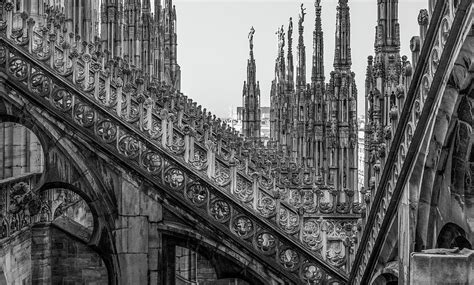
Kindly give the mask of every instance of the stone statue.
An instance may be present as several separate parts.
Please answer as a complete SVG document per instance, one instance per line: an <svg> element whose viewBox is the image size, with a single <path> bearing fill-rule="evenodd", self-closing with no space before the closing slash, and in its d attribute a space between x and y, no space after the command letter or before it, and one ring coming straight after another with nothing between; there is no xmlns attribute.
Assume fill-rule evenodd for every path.
<svg viewBox="0 0 474 285"><path fill-rule="evenodd" d="M278 43L279 51L282 52L285 45L285 33L282 24L281 28L278 29L276 33L278 36Z"/></svg>
<svg viewBox="0 0 474 285"><path fill-rule="evenodd" d="M292 17L290 17L289 22L288 33L289 37L291 37L293 30L293 24Z"/></svg>
<svg viewBox="0 0 474 285"><path fill-rule="evenodd" d="M250 49L253 50L253 37L255 33L255 30L253 26L252 26L249 33L248 37L249 39Z"/></svg>
<svg viewBox="0 0 474 285"><path fill-rule="evenodd" d="M301 14L299 16L299 25L301 26L303 24L306 13L306 8L302 7L305 5L303 4L302 3L300 7L301 11Z"/></svg>

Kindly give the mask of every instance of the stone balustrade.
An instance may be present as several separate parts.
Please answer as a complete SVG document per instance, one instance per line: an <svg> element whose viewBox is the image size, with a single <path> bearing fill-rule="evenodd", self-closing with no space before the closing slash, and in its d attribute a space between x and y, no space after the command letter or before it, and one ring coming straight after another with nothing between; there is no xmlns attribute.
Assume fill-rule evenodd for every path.
<svg viewBox="0 0 474 285"><path fill-rule="evenodd" d="M387 227L393 221L410 167L421 144L421 140L429 120L429 115L434 105L439 103L443 93L440 84L447 81L448 74L444 73L449 64L453 64L453 60L449 54L444 55L448 37L456 37L460 34L461 25L456 29L456 33L452 35L451 30L455 21L461 22L466 17L465 10L469 1L443 1L429 0L429 10L421 10L418 19L420 26L420 36L412 39L410 46L413 54L413 66L404 65L402 83L397 89L397 105L390 112L391 128L384 130L378 130L372 126L366 126L366 133L372 137L374 131L378 131L376 144L366 138L366 148L377 153L371 159L375 160L374 169L375 174L370 180L369 189L364 189L363 193L368 215L363 219L363 233L350 277L351 284L360 284L368 281L377 258L378 250L388 234ZM464 11L457 17L457 11L462 5ZM437 70L441 63L445 68Z"/></svg>
<svg viewBox="0 0 474 285"><path fill-rule="evenodd" d="M36 27L34 22L23 13L22 29L11 29L12 12L7 6L0 9L7 20L1 27L0 66L17 88L54 115L60 117L79 132L100 144L103 148L140 173L158 187L166 189L173 198L183 202L223 231L235 237L242 244L264 255L290 276L305 280L332 280L345 281L357 242L360 228L357 221L362 211L361 203L354 201L354 192L350 190L339 190L316 181L309 170L300 170L293 164L269 170L255 171L260 163L252 158L256 153L237 145L242 142L225 136L222 123L199 108L185 97L178 95L167 87L145 80L140 71L128 65L126 59L107 58L107 52L101 51L100 44L83 42L64 33L53 20L48 20L49 25Z"/></svg>

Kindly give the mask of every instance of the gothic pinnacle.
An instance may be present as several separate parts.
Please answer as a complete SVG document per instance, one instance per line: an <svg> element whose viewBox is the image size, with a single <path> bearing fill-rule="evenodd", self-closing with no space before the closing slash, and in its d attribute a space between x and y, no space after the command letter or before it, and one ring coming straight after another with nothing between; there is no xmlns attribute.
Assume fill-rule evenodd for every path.
<svg viewBox="0 0 474 285"><path fill-rule="evenodd" d="M292 39L293 29L293 23L292 18L291 16L289 20L288 31L288 36L287 34L288 39L288 43L287 62L287 89L289 90L293 90L294 88L294 71L293 58L292 43L293 37Z"/></svg>
<svg viewBox="0 0 474 285"><path fill-rule="evenodd" d="M292 52L292 41L293 25L292 17L290 17L289 20L288 33L287 38L288 36L288 55L289 57Z"/></svg>
<svg viewBox="0 0 474 285"><path fill-rule="evenodd" d="M304 25L303 27L304 20L306 13L306 7L305 9L302 3L300 7L301 11L301 12L299 16L299 33L298 50L298 54L297 77L296 82L297 80L297 86L299 89L303 89L305 87L306 83L306 61L304 41L303 32L304 34Z"/></svg>
<svg viewBox="0 0 474 285"><path fill-rule="evenodd" d="M313 34L313 55L312 78L312 82L315 83L316 81L323 82L324 80L324 66L323 57L324 55L322 23L321 18L321 9L320 0L315 0L315 16L316 14L315 23L315 28Z"/></svg>
<svg viewBox="0 0 474 285"><path fill-rule="evenodd" d="M348 0L339 0L337 8L336 24L335 43L335 50L334 67L337 69L349 69L351 65L351 59L350 36L350 14L348 4Z"/></svg>

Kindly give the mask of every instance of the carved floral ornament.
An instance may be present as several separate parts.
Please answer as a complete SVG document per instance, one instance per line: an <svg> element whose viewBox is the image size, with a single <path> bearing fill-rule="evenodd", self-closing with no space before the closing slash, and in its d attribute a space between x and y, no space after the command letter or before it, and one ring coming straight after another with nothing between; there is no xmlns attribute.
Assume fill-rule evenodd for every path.
<svg viewBox="0 0 474 285"><path fill-rule="evenodd" d="M438 71L439 66L444 47L451 32L451 27L459 1L444 1L443 13L439 18L432 21L434 23L440 23L436 30L433 42L427 44L432 44L422 78L419 84L419 91L416 97L408 124L404 131L405 142L399 145L392 145L391 148L396 147L396 153L399 153L399 161L393 165L388 173L390 177L387 187L382 188L384 192L380 203L377 206L375 224L366 226L367 236L367 241L361 244L361 258L359 263L354 264L354 275L356 284L360 283L375 244L377 238L380 233L380 228L386 213L394 191L392 185L396 185L401 167L405 161L406 151L413 138L413 134L417 126L425 101L433 83L432 79ZM422 32L426 34L426 28L431 21L430 16L427 10L421 10L418 19L419 24L423 27ZM412 38L410 45L411 51L415 53L420 52L421 48L421 38L417 36ZM430 3L430 9L434 9L436 2Z"/></svg>
<svg viewBox="0 0 474 285"><path fill-rule="evenodd" d="M192 152L184 146L184 137L178 129L178 116L169 116L172 111L160 107L161 119L153 111L151 125L155 132L151 132L143 127L150 119L145 117L148 107L140 103L141 97L136 94L135 83L130 83L128 77L133 77L126 70L110 72L111 82L109 93L105 89L105 80L94 81L95 73L101 73L98 78L102 79L102 68L96 65L88 66L96 61L93 51L85 52L97 47L87 46L77 47L78 57L70 56L76 62L70 77L49 77L41 65L48 64L48 60L36 65L14 57L10 60L7 51L1 68L9 69L8 75L18 83L18 87L32 90L26 95L44 98L44 105L62 113L65 119L75 123L75 127L85 129L95 138L121 157L131 159L130 167L140 167L140 171L150 174L179 197L196 206L207 211L209 218L227 226L234 235L251 243L261 252L270 252L280 246L273 232L269 231L256 235L255 232L260 229L258 220L235 207L236 201L251 202L249 205L260 218L267 219L280 231L293 234L299 231L300 217L306 212L311 213L315 210L313 206L317 199L311 191L306 192L299 199L294 196L305 208L299 212L289 208L282 207L277 211L280 201L274 193L274 181L270 178L258 177L255 184L250 183L243 175L241 182L236 184L232 194L234 199L227 200L220 196L221 187L229 185L232 180L229 166L217 160L210 161L209 151L215 155L219 142L212 142L208 150L204 149L204 144L196 143ZM294 249L280 251L276 258L282 266L294 270L302 260L297 246L291 245L296 241L290 240L289 245ZM58 64L57 60L67 60L65 56L54 54L55 60L52 67L59 75L64 64ZM207 168L215 162L215 171L208 181L201 179L195 179L196 175L207 175ZM289 183L311 182L303 175L294 175L287 178ZM238 172L249 168L244 159L240 156L236 159ZM183 159L185 151L190 151L189 168L198 171L191 174ZM64 89L62 80L68 80L76 87ZM272 164L256 162L265 171ZM202 136L205 141L205 133L197 129L196 137ZM45 52L49 42L43 38L44 47L40 49ZM295 171L300 167L293 163L288 169ZM162 136L166 136L166 148L162 148ZM121 78L116 75L121 73L126 77L120 85ZM1 50L6 46L0 46L0 63L2 54ZM163 124L166 128L166 133L160 128ZM263 154L261 159L266 160L268 156ZM27 76L29 71L34 71L31 76ZM224 154L230 152L225 149ZM33 57L39 53L33 53ZM121 85L125 86L121 91Z"/></svg>
<svg viewBox="0 0 474 285"><path fill-rule="evenodd" d="M32 176L27 176L22 178L25 181L13 182L14 183L0 185L0 239L8 237L23 228L38 222L49 222L65 213L71 204L77 205L77 201L74 201L68 205L61 203L68 200L58 201L56 195L41 195L31 188L34 187L30 184ZM76 194L75 194L80 201L85 202ZM60 189L47 190L50 191L56 191Z"/></svg>

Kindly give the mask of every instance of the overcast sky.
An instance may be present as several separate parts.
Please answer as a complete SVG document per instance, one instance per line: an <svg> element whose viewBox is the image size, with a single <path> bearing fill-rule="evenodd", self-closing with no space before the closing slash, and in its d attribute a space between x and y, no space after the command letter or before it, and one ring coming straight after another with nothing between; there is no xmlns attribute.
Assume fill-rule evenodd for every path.
<svg viewBox="0 0 474 285"><path fill-rule="evenodd" d="M277 54L277 39L275 33L278 27L284 24L286 32L289 18L293 17L294 26L293 41L294 58L296 59L297 29L298 15L301 3L305 4L307 14L305 18L305 39L307 63L307 81L310 81L311 63L313 51L312 42L315 15L314 1L276 0L173 0L177 10L178 48L178 62L181 66L182 74L182 92L220 117L228 117L231 110L241 105L243 84L246 79L246 66L249 55L248 34L251 26L255 27L254 44L254 51L257 67L257 79L261 85L261 106L269 106L270 89L274 74L275 61ZM375 33L377 0L349 0L351 19L352 70L356 73L356 82L358 90L358 114L364 114L364 82L368 55L373 54ZM409 47L411 36L420 34L417 20L419 10L427 7L427 0L399 0L399 20L401 27L401 53L411 58ZM324 34L324 54L326 82L333 67L336 10L337 0L322 0L322 23Z"/></svg>

